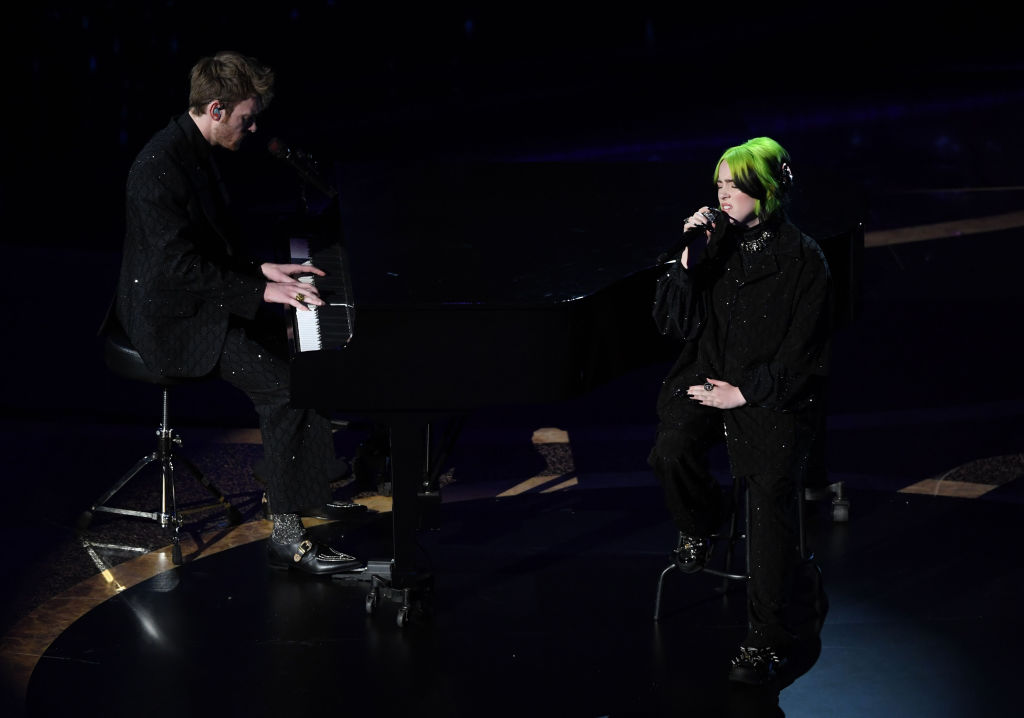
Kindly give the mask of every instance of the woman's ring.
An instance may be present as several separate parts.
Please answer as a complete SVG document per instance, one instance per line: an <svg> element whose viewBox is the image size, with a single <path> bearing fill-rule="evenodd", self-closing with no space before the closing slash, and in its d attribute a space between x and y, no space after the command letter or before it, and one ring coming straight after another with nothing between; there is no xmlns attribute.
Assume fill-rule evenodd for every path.
<svg viewBox="0 0 1024 718"><path fill-rule="evenodd" d="M306 296L302 293L296 293L295 298L296 301L300 302L304 302Z"/></svg>
<svg viewBox="0 0 1024 718"><path fill-rule="evenodd" d="M708 382L703 385L704 390L709 392L713 390L714 389L714 385L709 382Z"/></svg>

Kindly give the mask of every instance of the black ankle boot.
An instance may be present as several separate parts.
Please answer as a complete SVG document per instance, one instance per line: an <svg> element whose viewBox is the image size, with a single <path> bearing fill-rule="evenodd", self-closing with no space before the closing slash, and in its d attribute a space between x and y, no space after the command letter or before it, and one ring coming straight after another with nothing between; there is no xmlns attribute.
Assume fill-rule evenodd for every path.
<svg viewBox="0 0 1024 718"><path fill-rule="evenodd" d="M702 537L692 537L680 532L678 547L672 551L672 557L679 570L685 573L696 573L704 568L710 556L711 550L711 539Z"/></svg>
<svg viewBox="0 0 1024 718"><path fill-rule="evenodd" d="M778 681L788 665L788 661L786 657L780 655L771 647L760 648L748 647L741 647L738 656L732 659L729 674L730 681L762 686Z"/></svg>

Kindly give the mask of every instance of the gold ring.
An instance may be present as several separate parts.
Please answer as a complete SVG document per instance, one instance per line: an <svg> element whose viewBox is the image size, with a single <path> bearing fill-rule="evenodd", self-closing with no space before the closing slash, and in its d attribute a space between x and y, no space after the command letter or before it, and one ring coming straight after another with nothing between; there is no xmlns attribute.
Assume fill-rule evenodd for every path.
<svg viewBox="0 0 1024 718"><path fill-rule="evenodd" d="M299 302L304 302L306 296L302 293L297 293L295 296L295 300Z"/></svg>

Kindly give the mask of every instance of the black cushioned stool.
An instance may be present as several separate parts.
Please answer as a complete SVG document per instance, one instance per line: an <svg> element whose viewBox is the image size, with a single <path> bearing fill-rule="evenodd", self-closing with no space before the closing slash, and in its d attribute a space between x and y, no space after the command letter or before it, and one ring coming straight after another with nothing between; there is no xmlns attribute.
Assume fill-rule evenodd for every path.
<svg viewBox="0 0 1024 718"><path fill-rule="evenodd" d="M112 318L106 327L105 362L110 370L126 379L157 385L162 388L162 406L161 423L156 432L157 449L143 457L107 491L95 501L88 511L83 512L78 522L79 528L85 529L91 521L93 513L98 511L137 517L158 521L162 528L174 526L172 558L175 564L181 564L180 531L184 518L177 508L174 479L176 462L181 462L224 509L231 524L241 524L241 515L191 461L178 452L182 440L169 425L169 389L174 386L197 381L197 379L164 377L150 372L118 322ZM159 510L149 512L111 506L106 503L132 479L151 463L159 463L161 471L161 501ZM191 510L203 509L210 505Z"/></svg>

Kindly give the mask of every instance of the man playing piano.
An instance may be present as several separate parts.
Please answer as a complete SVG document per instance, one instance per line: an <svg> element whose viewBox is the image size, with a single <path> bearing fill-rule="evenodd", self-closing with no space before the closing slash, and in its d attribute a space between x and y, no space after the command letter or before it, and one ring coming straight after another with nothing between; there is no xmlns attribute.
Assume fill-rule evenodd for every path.
<svg viewBox="0 0 1024 718"><path fill-rule="evenodd" d="M292 408L289 403L289 368L263 310L270 304L288 305L301 312L323 304L315 288L295 278L301 272L324 273L307 265L258 263L247 257L229 214L228 201L217 166L214 148L237 150L247 135L256 131L256 117L272 98L274 73L253 59L232 51L199 60L192 69L188 110L175 117L146 144L130 168L126 193L126 234L116 305L117 316L150 371L177 377L218 376L248 394L258 414L264 449L264 471L274 528L267 547L269 565L323 575L363 569L363 562L309 539L299 516L303 507L320 506L330 501L329 472L335 457L329 420L313 411Z"/></svg>

